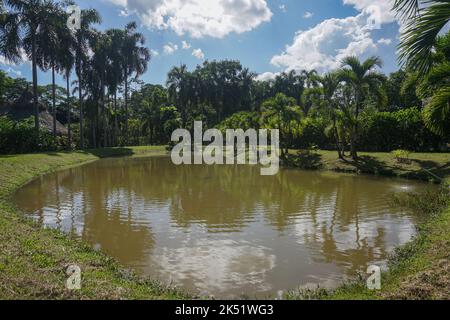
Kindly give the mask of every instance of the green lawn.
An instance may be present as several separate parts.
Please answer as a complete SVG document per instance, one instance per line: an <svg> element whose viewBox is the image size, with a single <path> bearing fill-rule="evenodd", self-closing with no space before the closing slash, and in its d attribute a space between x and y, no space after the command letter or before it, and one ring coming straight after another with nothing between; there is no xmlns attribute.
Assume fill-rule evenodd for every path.
<svg viewBox="0 0 450 320"><path fill-rule="evenodd" d="M169 288L152 280L140 278L124 270L111 258L94 250L87 244L71 239L57 231L43 228L26 219L15 209L10 200L12 193L27 182L43 174L96 160L103 157L126 156L138 157L167 154L164 147L127 147L74 152L48 153L5 156L0 156L0 299L182 299L191 297L178 290ZM343 299L368 298L374 299L387 298L438 298L443 296L449 299L450 208L422 227L419 239L411 243L400 251L401 258L394 265L390 272L384 276L383 292L367 292L361 283L344 286L333 292L324 292L311 294L312 298ZM449 179L450 154L411 154L411 164L398 164L389 153L361 154L363 160L359 163L345 163L338 160L335 152L320 151L313 156L312 167L333 170L384 174L423 179L430 179L430 175L424 172L423 168L430 169L436 175ZM66 291L65 286L66 277L65 270L70 263L79 264L83 272L82 291ZM303 298L306 296L293 294L288 298Z"/></svg>
<svg viewBox="0 0 450 320"><path fill-rule="evenodd" d="M360 160L355 162L349 158L345 162L338 159L337 152L333 151L319 151L310 155L306 161L298 163L298 150L290 150L293 165L313 169L331 170L345 172L363 173L402 177L405 178L441 182L439 178L443 179L450 183L450 153L412 153L409 157L409 163L398 163L391 153L359 153Z"/></svg>

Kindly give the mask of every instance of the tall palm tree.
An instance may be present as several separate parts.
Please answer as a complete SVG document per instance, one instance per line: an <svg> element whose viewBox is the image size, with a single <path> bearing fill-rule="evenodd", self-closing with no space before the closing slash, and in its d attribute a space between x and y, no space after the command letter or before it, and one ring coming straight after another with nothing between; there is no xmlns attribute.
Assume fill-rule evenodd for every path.
<svg viewBox="0 0 450 320"><path fill-rule="evenodd" d="M179 67L173 67L168 73L166 85L167 85L169 98L179 109L181 111L182 121L182 125L185 126L187 119L186 101L185 97L188 90L188 85L187 80L189 73L186 65L182 65Z"/></svg>
<svg viewBox="0 0 450 320"><path fill-rule="evenodd" d="M108 90L110 94L113 98L113 113L114 121L113 136L112 140L114 145L117 145L118 141L118 133L119 129L118 116L117 93L118 89L120 85L124 80L124 66L125 64L123 56L121 54L120 50L116 49L121 47L124 36L124 31L119 29L110 29L106 31L111 40L109 56L110 62L108 66L107 76L106 83L107 81Z"/></svg>
<svg viewBox="0 0 450 320"><path fill-rule="evenodd" d="M71 54L67 52L69 48L61 45L61 38L68 29L66 25L67 16L63 11L59 4L56 4L52 11L49 14L48 21L44 24L40 24L36 35L37 39L37 63L40 68L41 69L46 71L50 69L52 74L52 103L53 125L53 135L56 136L56 88L55 73L60 71L63 67L61 63L66 54Z"/></svg>
<svg viewBox="0 0 450 320"><path fill-rule="evenodd" d="M66 81L66 106L67 116L68 138L68 146L70 150L72 143L71 113L71 101L70 78L71 74L75 64L75 58L74 54L75 46L75 39L72 34L70 30L65 26L58 29L58 37L59 45L57 49L57 55L59 63L60 69Z"/></svg>
<svg viewBox="0 0 450 320"><path fill-rule="evenodd" d="M371 57L361 63L357 57L353 56L349 56L343 60L342 68L336 72L338 79L346 83L352 88L353 94L353 104L354 108L353 121L353 127L350 133L351 155L355 161L358 159L357 147L357 143L359 127L359 117L365 103L370 96L376 97L377 101L381 104L385 101L386 97L381 86L385 80L384 76L376 71L375 68L383 66L380 57Z"/></svg>
<svg viewBox="0 0 450 320"><path fill-rule="evenodd" d="M23 59L22 52L25 52L32 63L33 101L35 124L36 133L39 133L39 126L38 87L37 69L38 67L37 55L38 49L38 39L37 35L39 28L51 23L52 15L55 11L55 3L51 0L30 0L26 1L20 0L4 0L3 3L9 10L3 13L0 23L0 49L7 60L17 63Z"/></svg>
<svg viewBox="0 0 450 320"><path fill-rule="evenodd" d="M430 69L432 64L432 54L436 39L440 33L450 20L450 1L446 0L395 0L394 7L406 25L406 27L401 37L400 52L400 60L412 70L418 72L422 75L426 75Z"/></svg>
<svg viewBox="0 0 450 320"><path fill-rule="evenodd" d="M101 23L101 18L98 12L94 9L81 10L81 21L80 28L74 32L75 56L76 73L78 78L78 87L79 109L79 122L80 148L84 149L84 125L83 120L84 116L83 105L83 64L87 61L90 50L90 43L95 35L95 31L91 29L91 24Z"/></svg>
<svg viewBox="0 0 450 320"><path fill-rule="evenodd" d="M344 158L338 132L337 125L337 114L339 107L336 101L336 94L338 90L340 83L339 76L335 73L331 72L317 78L318 82L321 84L321 88L322 98L325 104L325 108L331 116L332 121L331 128L332 134L334 137L336 146L338 153L339 158L342 159Z"/></svg>
<svg viewBox="0 0 450 320"><path fill-rule="evenodd" d="M262 106L262 110L265 116L263 117L274 118L280 135L280 141L282 145L281 152L281 156L284 157L288 152L289 145L284 136L285 126L290 124L291 121L300 116L299 108L296 105L296 101L293 97L288 97L282 93L278 93L276 96L265 101Z"/></svg>
<svg viewBox="0 0 450 320"><path fill-rule="evenodd" d="M128 124L129 120L128 101L128 89L129 91L128 80L134 73L136 79L147 71L149 61L151 57L149 49L145 47L145 37L140 33L136 32L137 26L136 22L130 22L125 28L125 36L121 50L123 56L125 61L124 70L125 92L124 91L125 113L125 144L128 144Z"/></svg>

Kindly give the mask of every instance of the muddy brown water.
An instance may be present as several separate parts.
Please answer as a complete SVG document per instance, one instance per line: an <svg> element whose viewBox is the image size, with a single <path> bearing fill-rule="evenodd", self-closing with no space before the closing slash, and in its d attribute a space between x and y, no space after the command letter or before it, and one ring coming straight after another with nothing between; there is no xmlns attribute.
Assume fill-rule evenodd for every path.
<svg viewBox="0 0 450 320"><path fill-rule="evenodd" d="M282 169L277 176L262 177L257 166L174 166L168 157L153 158L137 158L105 159L80 167L47 175L31 182L16 193L15 198L18 207L44 225L56 228L79 237L114 257L124 265L142 274L186 289L196 294L207 294L222 298L274 296L279 291L305 286L333 287L365 270L369 264L383 265L393 248L409 241L414 235L420 217L413 213L389 206L390 195L405 192L419 192L434 186L405 180L290 169Z"/></svg>

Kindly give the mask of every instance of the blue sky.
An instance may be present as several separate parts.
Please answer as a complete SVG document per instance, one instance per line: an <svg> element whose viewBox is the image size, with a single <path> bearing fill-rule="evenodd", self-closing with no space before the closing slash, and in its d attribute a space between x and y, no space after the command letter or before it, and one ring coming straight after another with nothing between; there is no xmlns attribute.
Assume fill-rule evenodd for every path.
<svg viewBox="0 0 450 320"><path fill-rule="evenodd" d="M396 47L398 43L399 25L390 10L393 0L274 0L104 0L98 1L78 0L77 3L83 8L96 8L103 18L103 23L95 27L100 29L119 28L134 20L139 23L139 31L143 33L147 40L147 45L154 53L147 73L141 78L146 82L164 84L168 70L174 65L187 64L191 69L204 60L237 59L244 65L260 75L260 79L268 79L282 71L309 69L313 68L321 72L336 68L343 56L353 54L363 58L373 55L379 55L384 61L383 71L388 73L398 69L396 51ZM0 68L9 72L13 76L21 76L31 79L30 62L25 62L20 65L12 65L0 56ZM40 85L51 81L50 75L40 72L39 77Z"/></svg>

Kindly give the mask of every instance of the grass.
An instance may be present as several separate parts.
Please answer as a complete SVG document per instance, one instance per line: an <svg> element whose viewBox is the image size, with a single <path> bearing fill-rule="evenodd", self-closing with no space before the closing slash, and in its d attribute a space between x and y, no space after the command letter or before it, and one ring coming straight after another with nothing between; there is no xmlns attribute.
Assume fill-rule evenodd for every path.
<svg viewBox="0 0 450 320"><path fill-rule="evenodd" d="M154 281L141 278L126 270L122 270L115 260L93 249L89 245L70 238L55 230L41 227L21 215L11 203L10 198L13 192L32 179L49 172L93 161L103 157L122 156L142 156L161 155L166 153L164 147L134 147L132 148L118 148L86 151L20 155L14 156L0 156L0 299L179 299L188 298L187 294ZM65 273L67 266L73 263L79 265L82 270L82 289L78 291L68 291L65 287L67 277Z"/></svg>
<svg viewBox="0 0 450 320"><path fill-rule="evenodd" d="M53 171L76 166L105 157L127 156L136 157L167 154L164 147L129 147L69 152L0 156L0 299L188 299L193 298L186 293L151 280L139 277L129 271L122 269L115 260L93 249L87 244L71 238L55 230L43 228L24 217L10 202L11 195L24 184L37 177ZM391 260L392 266L389 272L383 275L383 289L379 292L368 291L361 280L345 285L331 292L324 290L293 292L286 297L292 299L377 299L400 298L450 298L449 288L450 222L450 207L435 216L421 228L418 238L406 246L398 250ZM450 181L449 154L410 154L410 163L398 163L390 153L362 153L359 163L338 161L335 152L317 151L300 162L302 167L360 173L373 173L428 180L436 175ZM65 269L72 263L78 264L82 270L82 289L78 291L69 291L65 289L66 276ZM436 206L430 211L437 213L446 202L437 203L432 194L428 194L430 198L420 201L409 199L398 199L399 204L421 206L425 207L428 202ZM428 174L424 169L431 170L433 175ZM295 152L291 151L292 156L295 161Z"/></svg>
<svg viewBox="0 0 450 320"><path fill-rule="evenodd" d="M442 182L441 179L450 183L450 153L411 153L407 162L398 162L394 154L388 153L359 153L360 159L355 162L349 158L345 161L339 160L335 151L320 151L309 153L304 157L296 150L290 150L289 164L293 166L297 166L308 169L312 169L331 170L341 172L361 173L400 177L410 179L415 179L427 181Z"/></svg>

